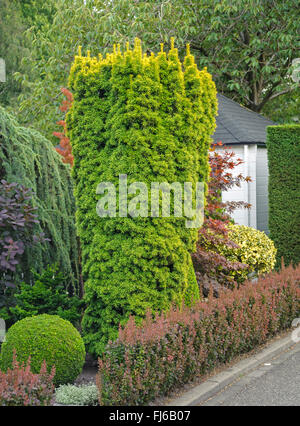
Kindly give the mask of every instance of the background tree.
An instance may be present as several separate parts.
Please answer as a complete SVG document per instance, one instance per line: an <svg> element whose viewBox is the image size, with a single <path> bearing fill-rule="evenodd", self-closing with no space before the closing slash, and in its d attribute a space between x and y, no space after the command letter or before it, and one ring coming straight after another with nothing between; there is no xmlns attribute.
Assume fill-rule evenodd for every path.
<svg viewBox="0 0 300 426"><path fill-rule="evenodd" d="M21 93L22 88L20 82L14 78L14 73L19 72L30 75L31 69L31 64L27 67L24 66L23 59L30 55L30 51L32 47L31 41L26 32L29 28L38 37L40 31L45 32L52 22L56 8L55 6L56 0L47 0L47 3L43 0L0 0L0 57L4 58L6 62L7 80L5 84L0 84L0 103L4 106L9 106L16 107L17 96Z"/></svg>
<svg viewBox="0 0 300 426"><path fill-rule="evenodd" d="M263 110L263 114L269 117L277 123L282 124L300 124L300 86L294 90L281 96L271 100L264 106Z"/></svg>
<svg viewBox="0 0 300 426"><path fill-rule="evenodd" d="M56 0L46 0L48 1L40 0L14 0L21 5L20 6L23 19L27 29L33 27L36 33L40 30L45 28L52 24L55 13L57 9L56 6Z"/></svg>
<svg viewBox="0 0 300 426"><path fill-rule="evenodd" d="M0 83L0 104L7 106L8 104L12 104L14 99L21 92L21 85L13 77L13 73L20 70L21 57L27 53L22 45L22 35L25 29L25 25L22 21L22 15L20 5L16 2L12 2L9 0L0 0L0 57L4 59L6 63L6 83Z"/></svg>
<svg viewBox="0 0 300 426"><path fill-rule="evenodd" d="M32 123L40 129L48 138L52 136L57 118L57 112L60 102L60 87L66 87L68 70L79 45L90 50L92 55L100 50L104 52L115 42L120 42L124 46L127 40L131 41L137 36L143 40L144 48L156 51L160 41L169 43L170 37L174 36L181 55L187 42L190 42L192 51L200 68L207 66L209 71L213 76L219 91L257 112L265 111L272 117L272 109L263 109L271 102L287 93L294 93L295 86L289 77L291 61L299 55L299 8L295 7L295 0L267 0L263 2L259 0L225 0L221 2L210 0L150 0L146 1L116 0L56 0L57 9L51 26L45 26L37 33L33 27L28 32L32 47L26 62L30 68L25 72L20 72L17 77L24 90L20 98L21 104L20 110L23 122Z"/></svg>

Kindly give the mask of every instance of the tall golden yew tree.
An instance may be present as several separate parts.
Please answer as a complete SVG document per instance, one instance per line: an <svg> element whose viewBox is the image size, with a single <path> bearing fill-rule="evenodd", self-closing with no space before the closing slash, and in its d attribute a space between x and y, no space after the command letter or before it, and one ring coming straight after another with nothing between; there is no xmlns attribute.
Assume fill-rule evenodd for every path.
<svg viewBox="0 0 300 426"><path fill-rule="evenodd" d="M168 310L172 304L190 303L200 297L191 259L197 238L198 228L187 228L185 212L180 218L174 215L175 203L169 217L148 217L145 210L151 211L151 183L191 182L194 190L197 182L206 182L209 174L208 151L214 129L217 110L216 89L211 77L206 69L199 71L188 48L184 62L180 61L173 39L168 53L162 49L157 55L143 53L140 40L136 39L133 50L127 45L126 52L121 52L119 46L114 46L114 51L104 57L76 56L70 75L69 84L74 96L74 101L67 118L68 135L71 141L74 158L73 176L75 181L75 195L77 203L77 225L82 247L83 270L87 307L83 320L84 339L89 352L95 355L102 353L108 340L117 338L119 324L125 324L131 314L141 319L149 308L153 312ZM120 196L120 175L126 175L128 189L133 182L141 182L146 185L149 194L148 203L140 203L137 218L124 214L127 204ZM115 185L117 213L115 217L99 217L95 209L101 197L96 192L100 182L109 182ZM137 195L128 193L128 209ZM175 194L171 192L173 202Z"/></svg>

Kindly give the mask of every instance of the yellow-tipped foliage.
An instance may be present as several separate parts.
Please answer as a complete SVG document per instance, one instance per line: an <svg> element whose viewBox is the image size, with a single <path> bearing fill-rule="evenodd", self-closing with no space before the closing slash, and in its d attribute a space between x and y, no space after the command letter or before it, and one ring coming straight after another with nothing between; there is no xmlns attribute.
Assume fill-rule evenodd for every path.
<svg viewBox="0 0 300 426"><path fill-rule="evenodd" d="M118 189L119 174L128 174L128 185L134 182L145 182L150 192L151 182L191 182L206 181L209 175L208 152L210 137L214 130L217 107L215 86L206 70L199 72L189 51L182 65L172 39L170 52L164 52L162 44L158 55L143 54L140 40L136 39L132 50L127 43L124 53L117 46L104 58L96 58L76 56L70 75L70 86L74 96L74 102L67 119L68 133L71 140L74 159L73 175L76 183L75 195L77 200L77 223L82 249L86 299L88 307L83 320L83 328L88 351L96 355L102 352L108 340L117 338L119 324L125 324L131 314L141 319L148 308L154 312L167 310L173 302L179 305L184 302L190 303L200 297L192 265L190 254L195 248L197 229L186 229L186 218L119 217L101 218L97 216L96 205L100 197L95 193L99 182L113 182ZM117 207L119 202L117 190Z"/></svg>

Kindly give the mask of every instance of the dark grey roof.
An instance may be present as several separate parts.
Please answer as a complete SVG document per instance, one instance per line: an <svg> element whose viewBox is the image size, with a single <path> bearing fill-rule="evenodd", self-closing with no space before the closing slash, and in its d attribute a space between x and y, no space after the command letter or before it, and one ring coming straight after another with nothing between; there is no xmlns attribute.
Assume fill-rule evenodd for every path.
<svg viewBox="0 0 300 426"><path fill-rule="evenodd" d="M266 127L270 125L275 125L276 123L242 106L221 94L218 94L219 109L217 118L216 119L217 127L213 137L214 142L222 141L223 144L228 144L232 145L235 144L260 143L265 143L266 139Z"/></svg>

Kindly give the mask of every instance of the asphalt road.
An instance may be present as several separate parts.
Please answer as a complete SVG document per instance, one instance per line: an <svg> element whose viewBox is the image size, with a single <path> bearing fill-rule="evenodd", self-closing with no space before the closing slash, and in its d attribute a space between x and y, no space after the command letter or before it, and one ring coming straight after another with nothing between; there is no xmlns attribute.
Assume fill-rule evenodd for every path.
<svg viewBox="0 0 300 426"><path fill-rule="evenodd" d="M244 375L211 398L200 404L202 406L300 406L300 343L282 353L274 359L270 359L260 366L252 371Z"/></svg>

